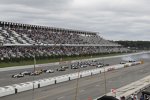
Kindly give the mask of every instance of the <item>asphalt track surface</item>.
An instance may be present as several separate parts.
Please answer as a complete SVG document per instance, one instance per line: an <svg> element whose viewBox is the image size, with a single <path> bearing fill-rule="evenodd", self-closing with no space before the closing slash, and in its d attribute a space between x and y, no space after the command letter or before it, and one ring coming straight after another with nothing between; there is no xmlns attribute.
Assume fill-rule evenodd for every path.
<svg viewBox="0 0 150 100"><path fill-rule="evenodd" d="M36 70L47 69L51 69L55 71L54 73L44 73L40 75L36 76L27 76L20 78L11 78L12 75L20 73L20 72L29 71L31 72L34 71L34 68L29 68L17 70L5 71L1 71L0 74L0 87L8 85L16 84L20 83L25 82L36 80L46 78L57 76L63 75L66 74L73 73L78 71L78 69L71 69L70 66L70 64L65 64L61 65L56 65L52 66L52 65L47 66L43 66L36 68ZM107 64L114 65L119 63L123 60L127 60L133 58L141 58L138 56L142 56L140 55L135 56L137 55L131 57L127 57L121 58L123 57L114 58L110 58L103 60L101 60L97 61L105 64ZM60 68L62 66L65 65L69 66L69 70L68 68L66 71L56 71L56 69ZM86 67L88 68L80 68L80 71L85 70L93 69L97 67L91 66ZM138 59L136 59L136 60L140 60Z"/></svg>
<svg viewBox="0 0 150 100"><path fill-rule="evenodd" d="M61 67L62 66L67 64L64 64L62 65L48 66L44 66L36 68L36 70L47 69L51 69L55 71L54 73L44 73L40 75L36 76L27 76L20 78L11 78L12 75L17 74L24 71L31 71L31 72L35 69L33 68L29 68L20 70L16 70L8 71L0 72L0 87L8 85L20 83L25 82L36 80L44 78L55 77L53 76L58 76L66 74L73 73L78 71L78 69L71 69L70 66L70 64L68 64L66 65L69 66L69 69L65 70L67 71L56 71L56 69ZM108 64L112 65L120 63L122 61L121 58L116 58L112 59L113 58L109 59L102 61L102 60L98 62L102 62L100 63L105 62L103 63ZM86 68L80 68L80 71L85 70L87 70L97 68L94 66L89 66Z"/></svg>
<svg viewBox="0 0 150 100"><path fill-rule="evenodd" d="M105 94L105 88L104 73L99 74L79 79L77 93L77 99L75 99L76 92L77 80L70 81L53 85L33 90L20 93L13 95L8 96L0 98L0 100L88 100L88 98L92 98L93 99L100 96ZM110 92L110 89L115 88L119 88L126 85L145 77L149 75L150 73L150 59L144 59L145 64L129 67L120 69L112 71L106 73L106 93ZM111 64L115 63L115 64L120 62L121 60L121 58L114 58L116 59L105 60L106 64L107 62L107 61ZM54 73L55 75L69 73L73 70L69 70L63 73ZM16 82L23 81L20 79L14 79L18 81ZM44 75L42 76L43 75L37 77L41 78L45 76ZM13 73L15 73L15 71L10 71ZM24 80L25 82L26 78L23 78ZM141 59L140 57L139 59ZM8 75L7 77L9 77Z"/></svg>

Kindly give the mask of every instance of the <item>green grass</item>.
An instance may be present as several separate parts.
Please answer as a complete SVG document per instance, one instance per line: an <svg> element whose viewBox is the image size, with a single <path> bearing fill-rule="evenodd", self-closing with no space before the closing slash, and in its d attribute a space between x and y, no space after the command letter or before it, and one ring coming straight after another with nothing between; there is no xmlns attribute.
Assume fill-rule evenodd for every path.
<svg viewBox="0 0 150 100"><path fill-rule="evenodd" d="M0 64L0 68L9 67L18 66L29 65L33 65L34 61L35 60L28 60L26 61L14 62L4 63L6 62L1 62ZM60 62L60 58L50 58L48 59L44 59L36 60L36 63L39 64L49 63L56 62ZM74 60L87 59L92 57L89 55L88 56L84 56L72 57L66 57L62 58L62 61L69 61ZM109 56L121 55L125 53L116 53L114 54L109 54L97 55L93 55L92 58L104 57Z"/></svg>

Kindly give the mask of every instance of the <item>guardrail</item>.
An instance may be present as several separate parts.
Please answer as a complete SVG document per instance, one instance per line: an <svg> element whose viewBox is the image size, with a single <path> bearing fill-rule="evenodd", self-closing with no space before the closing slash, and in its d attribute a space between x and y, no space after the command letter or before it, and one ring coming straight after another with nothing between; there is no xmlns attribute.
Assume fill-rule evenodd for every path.
<svg viewBox="0 0 150 100"><path fill-rule="evenodd" d="M89 76L97 74L99 74L105 71L109 71L117 69L126 67L127 66L131 66L137 64L141 64L140 60L139 62L135 62L123 64L114 65L112 66L108 66L104 68L98 68L90 70L82 71L80 72L63 75L60 76L47 78L34 81L28 82L23 83L15 84L8 86L0 87L0 97L6 96L9 95L16 94L21 92L30 90L39 88L55 84L63 82L70 81L75 79Z"/></svg>

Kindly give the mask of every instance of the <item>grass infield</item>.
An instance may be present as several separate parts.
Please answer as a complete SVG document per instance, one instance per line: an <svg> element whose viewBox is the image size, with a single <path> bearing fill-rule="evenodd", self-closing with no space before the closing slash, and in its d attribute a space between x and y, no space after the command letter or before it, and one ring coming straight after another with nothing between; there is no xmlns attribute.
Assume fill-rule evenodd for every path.
<svg viewBox="0 0 150 100"><path fill-rule="evenodd" d="M86 56L82 56L72 57L63 57L62 60L63 61L80 60L81 59L95 58L104 57L111 56L122 55L126 53L116 53L114 54L109 54L97 55L89 56L91 55ZM14 62L10 62L4 63L6 62L0 62L0 68L9 67L18 66L29 65L33 65L34 63L34 59L32 60L25 60L27 61L23 60L25 61ZM36 64L53 63L51 62L60 62L60 59L62 58L49 58L47 59L40 59L36 60Z"/></svg>

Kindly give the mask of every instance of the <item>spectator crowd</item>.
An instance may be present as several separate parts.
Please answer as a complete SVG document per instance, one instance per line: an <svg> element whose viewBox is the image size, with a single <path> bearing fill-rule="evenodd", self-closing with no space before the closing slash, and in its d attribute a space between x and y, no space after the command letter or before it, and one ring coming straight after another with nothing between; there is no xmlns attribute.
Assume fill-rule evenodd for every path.
<svg viewBox="0 0 150 100"><path fill-rule="evenodd" d="M107 53L126 52L129 50L125 48L124 48L118 44L104 39L98 35L96 34L87 34L71 33L63 32L65 31L59 32L49 30L35 29L28 29L16 27L17 28L0 27L0 61L9 61L13 59L26 59L33 58L33 56L44 58L54 56L68 56L85 55L96 54ZM43 45L44 44L54 44L53 46ZM63 46L63 44L69 45L70 46ZM20 44L23 44L23 46L18 45ZM59 46L55 44L60 44ZM39 45L34 45L37 44Z"/></svg>

